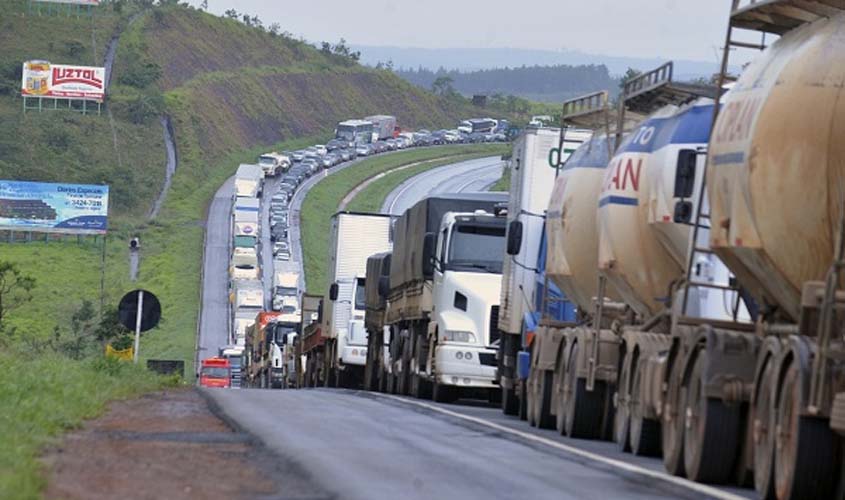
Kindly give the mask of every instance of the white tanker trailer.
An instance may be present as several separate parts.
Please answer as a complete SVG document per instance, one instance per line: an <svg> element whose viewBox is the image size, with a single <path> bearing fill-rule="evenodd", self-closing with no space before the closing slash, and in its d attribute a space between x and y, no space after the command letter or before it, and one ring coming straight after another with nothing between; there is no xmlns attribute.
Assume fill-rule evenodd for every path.
<svg viewBox="0 0 845 500"><path fill-rule="evenodd" d="M695 424L704 430L692 438L722 442L710 459L735 463L741 475L753 470L755 487L763 498L834 498L842 475L842 437L845 433L845 345L843 341L843 313L845 309L843 231L845 227L845 100L840 98L845 82L845 4L838 2L767 1L740 6L735 2L728 34L729 47L732 43L732 29L744 28L782 35L749 65L724 100L709 144L707 186L711 208L710 245L760 305L755 332L746 333L716 326L701 327L721 334L706 338L707 361L692 363L694 355L684 363L711 375L683 385L679 398L687 413L685 427ZM739 351L747 364L755 367L751 375L724 368L719 351ZM747 417L711 408L712 402L730 398L751 400ZM690 395L707 388L707 406L691 413ZM729 453L725 436L737 440ZM685 432L683 446L688 446L691 433Z"/></svg>

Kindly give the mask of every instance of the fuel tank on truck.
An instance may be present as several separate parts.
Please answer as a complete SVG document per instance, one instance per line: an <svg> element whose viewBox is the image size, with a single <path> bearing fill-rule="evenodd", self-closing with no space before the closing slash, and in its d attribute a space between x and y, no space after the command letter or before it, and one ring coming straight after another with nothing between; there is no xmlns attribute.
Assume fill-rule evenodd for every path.
<svg viewBox="0 0 845 500"><path fill-rule="evenodd" d="M599 250L599 267L624 301L644 318L654 314L666 307L672 284L684 276L691 226L673 222L674 206L679 199L674 197L675 174L680 150L706 147L712 120L713 100L699 99L684 106L665 106L645 120L625 139L605 169L598 204ZM704 158L701 154L696 174L694 193L700 188ZM686 201L696 202L698 197L694 196Z"/></svg>
<svg viewBox="0 0 845 500"><path fill-rule="evenodd" d="M547 214L546 232L549 243L546 266L547 275L582 312L591 310L593 298L598 294L598 235L596 217L596 207L604 172L610 154L607 135L595 135L583 144L570 156L556 179ZM615 294L608 291L608 297L616 301Z"/></svg>
<svg viewBox="0 0 845 500"><path fill-rule="evenodd" d="M712 218L711 246L753 295L781 308L793 320L798 320L801 286L808 280L823 280L833 258L841 205L845 192L845 103L841 96L845 82L845 17L840 15L793 30L773 44L745 70L722 105L708 152L708 188Z"/></svg>

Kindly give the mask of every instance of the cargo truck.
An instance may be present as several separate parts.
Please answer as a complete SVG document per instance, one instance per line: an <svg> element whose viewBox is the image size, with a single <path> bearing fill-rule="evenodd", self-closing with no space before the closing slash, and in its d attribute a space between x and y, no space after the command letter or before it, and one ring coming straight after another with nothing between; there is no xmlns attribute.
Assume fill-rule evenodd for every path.
<svg viewBox="0 0 845 500"><path fill-rule="evenodd" d="M274 325L280 314L272 311L261 311L256 316L253 324L246 328L244 356L244 382L247 387L256 388L269 388L271 384L271 370L275 356L280 360L280 356L276 356L279 349L274 340ZM280 361L278 361L280 369Z"/></svg>
<svg viewBox="0 0 845 500"><path fill-rule="evenodd" d="M364 327L366 263L369 255L392 249L390 234L392 216L383 214L339 212L332 217L329 264L329 289L324 301L323 317L325 341L325 371L328 375L326 382L329 386L350 387L362 384L367 354L367 334Z"/></svg>
<svg viewBox="0 0 845 500"><path fill-rule="evenodd" d="M231 371L231 387L240 388L242 383L242 359L244 348L234 345L227 345L219 347L218 357L229 360Z"/></svg>
<svg viewBox="0 0 845 500"><path fill-rule="evenodd" d="M324 363L325 343L326 338L323 334L322 320L323 314L323 295L303 293L301 297L301 320L298 338L299 355L302 359L299 368L298 379L303 387L314 387L323 386L327 378L324 369L326 364Z"/></svg>
<svg viewBox="0 0 845 500"><path fill-rule="evenodd" d="M388 345L389 335L389 329L386 325L387 296L389 292L389 284L390 264L392 256L392 252L383 252L370 256L367 260L365 291L365 328L367 332L367 357L364 378L364 389L385 391L386 373L381 372L390 366Z"/></svg>
<svg viewBox="0 0 845 500"><path fill-rule="evenodd" d="M504 260L500 305L497 328L502 332L498 345L497 379L502 391L502 404L506 414L516 414L518 409L517 394L519 387L516 371L517 356L525 343L525 316L537 301L535 296L538 275L545 262L538 262L545 220L545 214L559 167L575 149L590 138L591 132L587 130L568 130L564 144L560 144L560 129L536 127L530 127L519 137L514 146L510 162L511 179L507 212L507 254Z"/></svg>
<svg viewBox="0 0 845 500"><path fill-rule="evenodd" d="M234 236L258 236L260 227L260 198L239 197L235 199L232 215Z"/></svg>
<svg viewBox="0 0 845 500"><path fill-rule="evenodd" d="M390 327L389 368L374 368L381 373L388 373L386 387L391 391L427 397L430 392L438 401L450 401L466 393L482 391L491 396L495 386L496 351L492 346L499 332L496 328L505 240L505 219L495 215L496 206L507 203L507 195L500 193L468 193L433 196L420 201L399 217L394 226L394 248L391 260L386 324Z"/></svg>
<svg viewBox="0 0 845 500"><path fill-rule="evenodd" d="M265 177L273 177L286 171L292 163L290 158L285 155L273 152L258 156L258 164L263 170Z"/></svg>
<svg viewBox="0 0 845 500"><path fill-rule="evenodd" d="M372 132L373 142L386 139L393 138L397 135L399 131L397 128L397 120L395 116L385 115L375 115L366 117L365 116L364 120L373 124L373 128Z"/></svg>
<svg viewBox="0 0 845 500"><path fill-rule="evenodd" d="M262 194L264 174L263 170L259 165L247 164L240 164L235 174L233 198L243 197L250 198L259 198Z"/></svg>
<svg viewBox="0 0 845 500"><path fill-rule="evenodd" d="M259 280L237 280L232 282L231 301L233 305L232 311L233 317L233 327L232 331L233 339L233 343L239 346L245 346L246 328L255 322L256 315L264 308L264 290L263 283Z"/></svg>
<svg viewBox="0 0 845 500"><path fill-rule="evenodd" d="M300 310L299 289L300 273L282 270L276 270L274 275L273 292L273 310L280 311L285 315L290 317L284 320L296 323L300 323Z"/></svg>

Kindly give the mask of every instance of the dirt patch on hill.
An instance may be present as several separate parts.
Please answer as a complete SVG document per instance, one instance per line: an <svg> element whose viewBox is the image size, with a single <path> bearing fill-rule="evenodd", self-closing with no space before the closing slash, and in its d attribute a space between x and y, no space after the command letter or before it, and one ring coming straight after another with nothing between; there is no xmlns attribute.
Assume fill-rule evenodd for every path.
<svg viewBox="0 0 845 500"><path fill-rule="evenodd" d="M61 445L49 450L43 461L47 470L46 499L133 499L278 498L285 485L278 483L279 475L267 469L274 460L245 434L234 431L212 413L204 399L194 390L175 390L148 395L137 399L113 403L105 415L89 422L80 430L67 435Z"/></svg>

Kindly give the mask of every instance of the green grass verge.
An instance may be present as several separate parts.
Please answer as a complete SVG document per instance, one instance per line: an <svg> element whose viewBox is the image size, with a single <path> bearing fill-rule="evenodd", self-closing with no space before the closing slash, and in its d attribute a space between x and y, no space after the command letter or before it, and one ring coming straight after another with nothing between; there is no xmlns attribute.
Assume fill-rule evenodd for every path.
<svg viewBox="0 0 845 500"><path fill-rule="evenodd" d="M503 192L508 191L510 187L511 175L511 169L506 166L503 170L502 176L491 186L490 191L499 192Z"/></svg>
<svg viewBox="0 0 845 500"><path fill-rule="evenodd" d="M0 378L0 480L0 499L38 499L45 482L38 458L45 446L50 445L59 434L80 425L83 419L96 416L102 412L107 401L134 396L163 387L167 380L135 365L103 358L93 361L77 362L59 356L47 355L31 359L8 352L0 354L0 371L8 376Z"/></svg>
<svg viewBox="0 0 845 500"><path fill-rule="evenodd" d="M375 175L407 164L437 159L475 154L482 156L501 154L505 151L501 145L491 145L461 145L405 151L389 155L372 158L330 176L316 184L308 193L303 202L300 218L302 251L307 290L311 293L324 293L327 280L327 271L326 267L330 232L330 220L345 195L357 185Z"/></svg>

